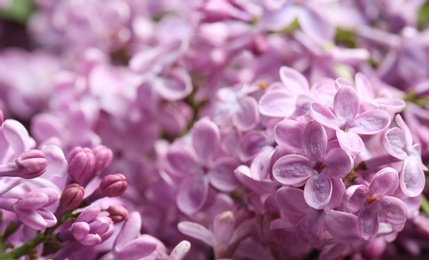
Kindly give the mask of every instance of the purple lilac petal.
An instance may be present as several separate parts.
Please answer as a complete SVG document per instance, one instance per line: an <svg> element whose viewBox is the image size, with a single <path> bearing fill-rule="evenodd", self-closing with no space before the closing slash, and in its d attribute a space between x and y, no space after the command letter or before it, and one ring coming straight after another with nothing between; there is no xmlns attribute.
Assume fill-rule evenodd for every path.
<svg viewBox="0 0 429 260"><path fill-rule="evenodd" d="M348 86L345 86L340 88L335 96L334 101L334 111L336 116L344 120L350 120L354 119L358 112L360 103L358 95L356 91L352 87Z"/></svg>
<svg viewBox="0 0 429 260"><path fill-rule="evenodd" d="M253 219L248 219L239 224L237 228L235 228L234 232L231 238L230 243L231 244L238 242L239 242L246 236L254 230L255 226L255 220Z"/></svg>
<svg viewBox="0 0 429 260"><path fill-rule="evenodd" d="M127 243L121 248L116 252L115 257L118 259L126 259L135 260L140 259L149 255L155 251L157 247L157 245L152 241L148 240L143 237L142 237L135 239Z"/></svg>
<svg viewBox="0 0 429 260"><path fill-rule="evenodd" d="M347 132L339 130L341 131L336 131L336 135L340 144L341 148L352 154L356 154L364 150L365 149L365 145L363 141L360 136L356 133L349 131Z"/></svg>
<svg viewBox="0 0 429 260"><path fill-rule="evenodd" d="M268 92L261 97L259 101L259 110L262 115L273 117L286 117L290 116L293 112L295 108L295 102L294 97L290 95L287 91L279 90L275 90Z"/></svg>
<svg viewBox="0 0 429 260"><path fill-rule="evenodd" d="M199 240L210 246L215 246L215 238L211 232L203 226L199 224L191 222L185 221L178 223L178 228L180 232L184 234Z"/></svg>
<svg viewBox="0 0 429 260"><path fill-rule="evenodd" d="M238 167L238 163L234 160L226 158L215 162L215 163L207 174L210 182L215 188L221 191L226 192L230 192L238 188L240 185L236 178L234 174L234 170Z"/></svg>
<svg viewBox="0 0 429 260"><path fill-rule="evenodd" d="M202 119L195 124L192 131L191 135L192 139L192 145L195 150L195 152L198 156L201 161L199 161L205 165L213 158L219 143L220 139L220 135L219 130L216 124L207 119Z"/></svg>
<svg viewBox="0 0 429 260"><path fill-rule="evenodd" d="M400 114L396 115L395 120L399 127L404 133L405 139L405 143L406 145L410 145L413 143L413 139L412 134L408 126L404 121L400 115L398 115Z"/></svg>
<svg viewBox="0 0 429 260"><path fill-rule="evenodd" d="M1 129L5 138L13 149L16 154L20 154L25 151L30 149L30 144L29 142L30 138L28 132L22 124L15 120L14 120L9 119L4 121L2 126Z"/></svg>
<svg viewBox="0 0 429 260"><path fill-rule="evenodd" d="M369 187L369 191L374 192L377 196L384 197L382 196L393 194L399 186L399 179L397 171L394 169L389 167L385 167L387 168L384 168L378 172L376 174L372 180Z"/></svg>
<svg viewBox="0 0 429 260"><path fill-rule="evenodd" d="M342 121L338 120L334 113L329 109L323 105L319 103L315 102L313 102L310 107L310 113L314 120L325 126L335 130L340 130L341 122Z"/></svg>
<svg viewBox="0 0 429 260"><path fill-rule="evenodd" d="M314 169L310 165L309 159L303 156L297 155L288 155L282 157L275 162L272 170L274 178L279 182L285 185L293 185L298 187L303 185L308 179L311 175L315 173Z"/></svg>
<svg viewBox="0 0 429 260"><path fill-rule="evenodd" d="M358 72L355 76L355 83L357 91L360 97L364 97L372 99L373 97L374 99L374 92L371 84L370 81L367 76L362 73Z"/></svg>
<svg viewBox="0 0 429 260"><path fill-rule="evenodd" d="M303 93L307 92L309 88L309 84L307 80L301 73L294 69L287 67L284 66L280 68L280 72L279 72L281 80L286 87L291 90L295 93Z"/></svg>
<svg viewBox="0 0 429 260"><path fill-rule="evenodd" d="M235 126L236 125L240 130L244 131L247 131L255 128L256 127L259 121L258 104L254 98L250 97L245 97L240 100L240 104L235 114L233 115L232 120Z"/></svg>
<svg viewBox="0 0 429 260"><path fill-rule="evenodd" d="M193 150L186 146L182 144L173 144L169 149L166 156L167 163L166 165L168 172L174 175L180 176L184 176L197 173L200 169L198 162L197 156Z"/></svg>
<svg viewBox="0 0 429 260"><path fill-rule="evenodd" d="M261 19L261 23L264 28L265 29L278 31L283 29L291 23L292 23L295 18L296 18L297 12L297 8L291 5L290 6L284 7L274 12L265 11Z"/></svg>
<svg viewBox="0 0 429 260"><path fill-rule="evenodd" d="M406 142L404 133L400 128L396 127L394 127L386 132L385 136L382 140L383 145L389 154L401 160L404 160L408 156L406 152L404 149L406 145L405 141Z"/></svg>
<svg viewBox="0 0 429 260"><path fill-rule="evenodd" d="M332 194L332 183L330 179L324 174L316 174L309 178L305 186L304 191L304 198L308 205L316 209L323 209L329 202L331 198Z"/></svg>
<svg viewBox="0 0 429 260"><path fill-rule="evenodd" d="M342 243L351 243L355 242L359 239L358 230L358 220L357 216L349 213L338 211L332 211L327 212L324 218L325 220L325 225L326 229L330 234L335 239Z"/></svg>
<svg viewBox="0 0 429 260"><path fill-rule="evenodd" d="M370 110L372 111L367 111L357 116L354 121L351 130L352 131L359 134L371 135L379 133L383 131L390 123L390 117L388 113L382 110Z"/></svg>
<svg viewBox="0 0 429 260"><path fill-rule="evenodd" d="M250 173L253 179L258 180L263 180L268 176L270 169L271 157L273 152L273 148L269 147L270 148L266 148L257 155L253 160L250 166Z"/></svg>
<svg viewBox="0 0 429 260"><path fill-rule="evenodd" d="M353 212L356 212L360 210L366 202L366 198L368 193L368 189L366 186L362 185L354 185L350 187L349 187L346 192L348 197L348 205L349 209Z"/></svg>
<svg viewBox="0 0 429 260"><path fill-rule="evenodd" d="M360 212L358 218L360 235L366 240L375 237L378 232L379 225L378 214L375 207L364 207Z"/></svg>
<svg viewBox="0 0 429 260"><path fill-rule="evenodd" d="M320 125L317 121L313 121L308 123L303 132L302 137L302 142L304 150L305 155L307 156L309 160L317 163L322 161L325 155L327 147L327 136L325 131L322 125Z"/></svg>
<svg viewBox="0 0 429 260"><path fill-rule="evenodd" d="M404 224L407 219L408 212L406 204L401 200L395 197L387 196L386 196L378 202L378 206L379 214L384 217L387 221L388 223L395 224Z"/></svg>
<svg viewBox="0 0 429 260"><path fill-rule="evenodd" d="M176 198L176 202L179 209L186 214L191 215L201 209L205 203L207 199L209 186L208 179L205 177L196 177L187 179L182 183L180 187Z"/></svg>
<svg viewBox="0 0 429 260"><path fill-rule="evenodd" d="M333 38L335 31L334 26L331 25L330 22L315 10L312 8L301 8L298 14L298 18L303 31L314 40L316 40L323 44L326 44L331 42Z"/></svg>
<svg viewBox="0 0 429 260"><path fill-rule="evenodd" d="M186 256L189 251L191 247L191 243L188 241L184 240L174 247L174 248L170 254L170 259L173 260L182 260Z"/></svg>
<svg viewBox="0 0 429 260"><path fill-rule="evenodd" d="M255 130L247 132L243 135L240 141L239 148L239 156L240 160L245 162L250 160L252 159L266 147L267 147L267 137L265 133L261 131L253 131Z"/></svg>
<svg viewBox="0 0 429 260"><path fill-rule="evenodd" d="M325 209L332 209L336 208L342 204L344 199L344 195L346 190L344 182L340 179L333 179L331 178L332 187L332 191L331 198L329 202L325 207Z"/></svg>
<svg viewBox="0 0 429 260"><path fill-rule="evenodd" d="M114 244L115 248L117 247L121 247L129 241L130 241L136 238L140 235L141 223L142 223L140 214L135 211L131 213L130 212L128 220L124 223L124 224L116 239Z"/></svg>
<svg viewBox="0 0 429 260"><path fill-rule="evenodd" d="M303 146L302 141L302 135L304 127L303 124L294 120L286 119L277 123L274 128L274 136L276 143L283 147L291 149L295 151L301 151Z"/></svg>
<svg viewBox="0 0 429 260"><path fill-rule="evenodd" d="M324 163L326 165L322 172L333 178L340 179L344 178L352 169L353 167L353 160L349 154L347 152L340 148L334 148L327 153Z"/></svg>
<svg viewBox="0 0 429 260"><path fill-rule="evenodd" d="M275 190L277 186L274 182L266 180L262 181L255 180L255 179L251 177L250 168L244 165L242 165L236 168L234 172L238 180L245 186L254 192L258 194L264 194L273 192Z"/></svg>
<svg viewBox="0 0 429 260"><path fill-rule="evenodd" d="M221 213L216 216L213 222L213 234L218 244L217 246L226 247L227 247L232 237L235 227L235 219L233 213L230 211L226 211Z"/></svg>
<svg viewBox="0 0 429 260"><path fill-rule="evenodd" d="M301 239L316 248L320 248L322 244L322 237L324 229L324 224L323 217L319 214L314 213L304 217L297 223L296 228L296 232Z"/></svg>
<svg viewBox="0 0 429 260"><path fill-rule="evenodd" d="M404 160L403 166L401 170L399 175L400 179L400 186L403 193L409 197L414 197L420 195L424 188L425 184L425 176L423 170L419 167L419 163L411 157L409 157Z"/></svg>
<svg viewBox="0 0 429 260"><path fill-rule="evenodd" d="M275 199L279 208L282 213L289 218L292 218L291 221L299 220L302 216L310 214L314 210L310 207L309 207L304 198L304 192L301 190L296 188L282 187L276 193Z"/></svg>

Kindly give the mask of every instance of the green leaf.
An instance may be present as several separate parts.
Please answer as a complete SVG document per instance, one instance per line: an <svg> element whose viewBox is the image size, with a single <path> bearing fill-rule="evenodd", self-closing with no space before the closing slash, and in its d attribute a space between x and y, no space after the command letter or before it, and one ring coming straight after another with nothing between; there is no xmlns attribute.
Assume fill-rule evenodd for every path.
<svg viewBox="0 0 429 260"><path fill-rule="evenodd" d="M8 8L4 9L0 9L0 18L1 18L14 21L20 23L26 23L31 14L34 9L34 6L31 0L11 0L11 4Z"/></svg>

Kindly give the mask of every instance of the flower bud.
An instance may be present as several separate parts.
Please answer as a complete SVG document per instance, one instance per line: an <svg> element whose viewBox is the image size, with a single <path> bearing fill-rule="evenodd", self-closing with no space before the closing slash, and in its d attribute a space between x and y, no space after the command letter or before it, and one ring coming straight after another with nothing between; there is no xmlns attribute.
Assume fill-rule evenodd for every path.
<svg viewBox="0 0 429 260"><path fill-rule="evenodd" d="M95 157L95 172L96 174L100 174L107 170L110 166L113 158L113 154L112 150L107 147L103 145L98 145L94 147L93 146L92 151Z"/></svg>
<svg viewBox="0 0 429 260"><path fill-rule="evenodd" d="M113 174L105 176L102 180L99 187L100 192L105 196L112 197L120 196L126 189L127 187L127 183L126 178L123 174L117 173L119 174Z"/></svg>
<svg viewBox="0 0 429 260"><path fill-rule="evenodd" d="M109 211L109 216L115 224L116 223L117 223L128 219L129 215L129 214L128 210L124 207L120 205L111 205L107 210L108 213Z"/></svg>
<svg viewBox="0 0 429 260"><path fill-rule="evenodd" d="M69 154L67 159L68 163L68 173L75 181L80 182L86 180L91 177L94 172L95 168L95 157L91 149L87 148L83 148L78 146L73 149Z"/></svg>
<svg viewBox="0 0 429 260"><path fill-rule="evenodd" d="M24 152L20 155L18 157L15 161L19 169L18 175L22 178L26 179L30 179L35 178L41 175L46 171L48 163L46 155L41 151L36 149L32 149Z"/></svg>
<svg viewBox="0 0 429 260"><path fill-rule="evenodd" d="M69 210L78 208L81 203L82 203L84 196L84 188L78 184L76 183L72 183L67 186L63 192L60 199L60 203L65 209Z"/></svg>

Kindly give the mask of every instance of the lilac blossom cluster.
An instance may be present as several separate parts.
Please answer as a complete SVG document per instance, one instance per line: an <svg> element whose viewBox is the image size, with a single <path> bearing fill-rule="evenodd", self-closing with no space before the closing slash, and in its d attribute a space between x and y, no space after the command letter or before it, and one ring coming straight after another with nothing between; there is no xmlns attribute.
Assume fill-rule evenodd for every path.
<svg viewBox="0 0 429 260"><path fill-rule="evenodd" d="M426 182L429 160L429 4L422 0L158 0L32 0L27 18L15 20L14 12L24 1L0 1L0 259L286 259L391 259L429 256L429 206Z"/></svg>

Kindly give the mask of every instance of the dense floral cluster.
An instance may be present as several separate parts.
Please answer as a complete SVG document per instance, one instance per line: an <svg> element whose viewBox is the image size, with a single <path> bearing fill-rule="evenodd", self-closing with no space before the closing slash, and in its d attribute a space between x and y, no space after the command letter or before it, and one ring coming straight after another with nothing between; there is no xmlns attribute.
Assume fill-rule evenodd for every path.
<svg viewBox="0 0 429 260"><path fill-rule="evenodd" d="M429 3L422 0L124 0L0 0L0 259L343 259L390 259L429 256L429 194L425 184L429 161L429 36Z"/></svg>

